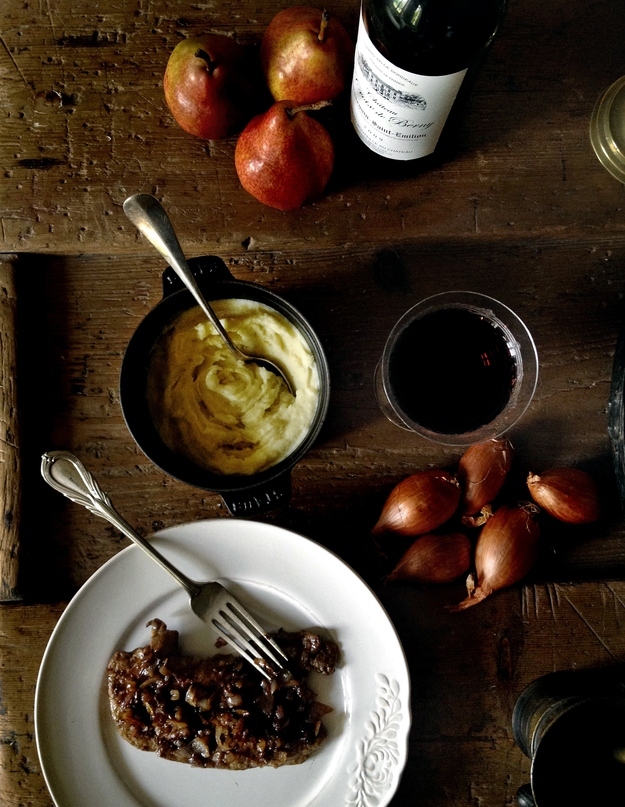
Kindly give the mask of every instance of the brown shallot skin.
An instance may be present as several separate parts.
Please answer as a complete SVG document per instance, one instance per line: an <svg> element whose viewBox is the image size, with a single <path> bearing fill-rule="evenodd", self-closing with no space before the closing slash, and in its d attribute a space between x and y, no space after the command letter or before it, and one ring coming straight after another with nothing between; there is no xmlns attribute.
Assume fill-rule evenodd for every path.
<svg viewBox="0 0 625 807"><path fill-rule="evenodd" d="M511 507L501 506L486 523L479 534L475 549L475 567L478 585L469 592L469 596L459 604L451 607L452 611L464 610L482 601L496 591L510 586L524 578L533 566L537 558L540 529L536 519L538 508L529 503Z"/></svg>
<svg viewBox="0 0 625 807"><path fill-rule="evenodd" d="M601 517L601 508L598 487L593 477L588 473L580 469L569 467L549 469L539 475L529 473L527 483L530 494L535 502L554 518L569 524L591 524Z"/></svg>
<svg viewBox="0 0 625 807"><path fill-rule="evenodd" d="M468 571L471 563L471 543L464 533L455 532L441 535L429 534L418 537L406 551L390 574L386 578L386 582L403 581L440 584L452 582Z"/></svg>
<svg viewBox="0 0 625 807"><path fill-rule="evenodd" d="M460 459L458 469L458 475L463 487L463 493L461 503L461 514L472 516L481 511L483 507L492 503L504 484L512 463L513 453L513 448L508 439L494 438L473 445L468 448Z"/></svg>
<svg viewBox="0 0 625 807"><path fill-rule="evenodd" d="M378 521L372 530L372 534L393 533L410 537L424 534L433 531L451 518L457 510L461 494L460 482L454 475L444 470L435 469L418 472L406 478L396 485L387 498Z"/></svg>

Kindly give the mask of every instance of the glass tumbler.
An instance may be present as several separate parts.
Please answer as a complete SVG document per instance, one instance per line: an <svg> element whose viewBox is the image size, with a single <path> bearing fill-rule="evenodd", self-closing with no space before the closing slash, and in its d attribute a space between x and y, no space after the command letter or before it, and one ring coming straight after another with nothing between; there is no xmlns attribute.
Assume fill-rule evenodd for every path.
<svg viewBox="0 0 625 807"><path fill-rule="evenodd" d="M467 445L504 434L523 415L533 398L538 378L538 357L534 341L527 327L511 309L489 296L469 291L455 291L441 293L424 299L406 312L391 330L375 372L375 393L381 409L388 419L398 426L436 442L451 445Z"/></svg>

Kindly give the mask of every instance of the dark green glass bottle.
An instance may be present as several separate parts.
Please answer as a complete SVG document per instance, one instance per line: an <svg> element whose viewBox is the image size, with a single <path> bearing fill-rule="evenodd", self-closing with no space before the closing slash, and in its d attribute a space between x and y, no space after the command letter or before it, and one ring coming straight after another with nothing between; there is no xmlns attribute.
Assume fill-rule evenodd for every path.
<svg viewBox="0 0 625 807"><path fill-rule="evenodd" d="M371 151L388 160L414 163L431 157L448 137L449 130L486 52L499 28L506 10L506 0L363 0L356 54L350 106L353 125L359 137Z"/></svg>

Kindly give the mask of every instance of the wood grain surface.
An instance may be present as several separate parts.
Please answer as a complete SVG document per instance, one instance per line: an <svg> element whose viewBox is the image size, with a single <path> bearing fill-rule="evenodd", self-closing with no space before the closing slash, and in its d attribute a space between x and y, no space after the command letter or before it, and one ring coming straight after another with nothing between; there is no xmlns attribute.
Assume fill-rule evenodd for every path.
<svg viewBox="0 0 625 807"><path fill-rule="evenodd" d="M303 257L294 252L229 262L234 276L276 289L304 313L318 333L329 357L332 382L331 406L321 439L293 470L293 495L289 506L262 519L307 534L340 554L374 587L395 622L409 657L415 690L412 706L416 719L406 777L394 804L408 804L416 791L424 805L462 804L468 792L488 805L506 804L527 775L527 762L512 740L510 718L516 696L532 678L554 669L608 665L624 657L618 628L625 591L614 569L614 553L622 553L623 531L614 485L606 426L606 407L613 351L621 319L622 266L625 247L592 250L562 242L528 248L523 245L405 245L392 253L363 247L342 258L339 252ZM546 522L542 573L531 584L499 594L466 614L447 614L445 607L463 598L463 582L439 588L382 585L388 565L378 557L369 532L387 492L411 471L438 466L453 468L461 453L403 433L383 418L374 397L372 375L388 331L404 309L433 291L456 288L470 272L474 287L513 305L532 329L543 362L538 392L527 414L510 435L517 453L508 497L522 496L525 472L561 463L589 468L601 480L606 506L605 520L591 528L564 530ZM13 704L3 720L9 731L32 720L32 688L14 688L23 676L33 686L40 657L32 648L24 660L17 645L22 626L37 631L40 652L67 598L127 542L109 525L45 487L38 477L38 459L44 450L68 447L83 460L123 514L143 534L185 521L228 516L218 496L174 482L148 462L129 437L119 406L117 382L125 345L146 312L160 300L162 261L158 256L24 257L30 284L21 345L26 366L39 369L24 380L27 403L21 412L29 438L25 450L25 574L30 604L0 611L7 641L17 643L5 659L4 698ZM27 775L15 762L14 744L5 745L7 781L19 793L25 782L45 805L46 791L26 730L19 746L33 763ZM586 566L588 560L598 562L596 547L609 551L610 582L571 583L562 567L552 568L552 546L566 558L583 555L572 576L601 578L604 570ZM560 287L566 266L566 288Z"/></svg>
<svg viewBox="0 0 625 807"><path fill-rule="evenodd" d="M453 159L426 173L403 179L376 173L355 144L340 103L328 118L339 152L333 184L320 202L287 215L260 205L240 188L233 166L234 138L214 143L191 138L175 125L163 101L161 81L168 54L183 36L204 31L227 33L253 49L282 1L203 4L68 0L17 3L0 1L0 254L18 253L14 311L20 373L21 603L0 605L0 806L52 805L36 754L33 720L34 687L42 654L58 618L76 589L128 542L109 525L46 487L38 471L42 451L66 447L84 461L123 515L143 534L201 518L229 518L218 495L177 483L153 466L132 442L121 413L117 384L125 346L142 318L161 298L162 261L125 219L120 205L133 192L155 193L168 210L188 255L219 254L236 277L269 287L297 306L316 329L328 356L331 376L331 406L319 441L293 469L291 502L261 519L306 534L341 555L374 588L393 619L407 652L413 685L409 762L392 807L511 807L517 787L528 780L529 764L512 738L511 715L516 697L533 678L557 669L608 667L624 661L625 539L607 432L607 408L615 344L623 321L625 247L624 190L598 163L588 141L588 120L598 95L624 72L622 0L511 0L506 21L473 91ZM524 319L534 337L540 359L539 386L526 416L511 431L516 463L504 494L509 501L526 497L525 475L557 464L590 469L600 482L605 515L597 525L572 530L543 519L542 560L530 579L459 615L444 609L464 596L463 582L435 588L382 583L390 561L380 557L369 532L392 485L416 469L455 466L461 452L408 435L384 419L374 397L372 375L392 325L407 308L432 293L462 288L486 293L506 303ZM358 3L339 0L332 9L354 33ZM2 389L16 381L8 351L2 350ZM385 546L392 559L401 547Z"/></svg>
<svg viewBox="0 0 625 807"><path fill-rule="evenodd" d="M408 182L371 174L371 167L350 133L346 110L340 105L333 111L339 151L333 187L322 201L290 215L262 206L240 187L233 167L234 138L217 142L202 141L183 132L174 122L163 99L162 78L169 53L182 37L206 31L229 34L251 48L257 47L267 25L284 1L196 4L173 1L158 5L107 0L97 8L87 0L19 4L1 0L2 36L0 43L0 99L2 103L0 198L0 250L60 253L144 252L144 246L121 212L124 197L140 191L156 194L179 218L182 237L196 254L217 251L227 254L288 248L351 248L364 242L392 244L410 238L569 238L588 240L607 232L624 234L621 185L606 175L589 146L588 121L598 95L622 74L625 9L619 0L551 0L511 0L506 19L476 85L458 137L458 152L450 163ZM338 0L331 8L355 36L358 5L354 0Z"/></svg>
<svg viewBox="0 0 625 807"><path fill-rule="evenodd" d="M20 599L18 584L19 572L19 550L21 503L21 478L17 364L17 348L16 285L15 281L16 263L15 256L7 256L0 262L0 454L0 602Z"/></svg>
<svg viewBox="0 0 625 807"><path fill-rule="evenodd" d="M331 396L329 412L319 442L292 470L293 495L288 509L266 516L340 548L364 574L359 549L389 488L403 475L428 466L455 467L462 450L437 445L396 428L382 416L373 391L373 373L392 325L407 308L430 294L463 286L471 276L471 289L490 294L510 306L524 319L534 336L541 363L539 386L529 410L510 435L517 451L510 495L527 498L524 475L556 465L576 464L591 470L602 482L607 514L601 525L570 533L549 527L565 563L592 547L585 560L593 561L598 544L621 552L622 529L607 432L607 403L614 350L621 320L625 243L618 247L612 239L610 248L593 250L564 242L528 247L510 242L505 245L406 245L392 252L364 247L349 254L315 252L311 258L291 251L228 261L234 276L277 291L302 312L318 333L330 364ZM154 467L131 441L118 401L118 376L125 347L141 319L161 298L162 259L157 256L46 258L40 256L24 258L30 282L29 306L32 319L23 321L21 348L26 366L40 365L37 373L23 379L26 401L22 410L31 467L45 449L70 448L99 476L103 485L145 533L185 520L227 514L218 495L176 483ZM109 545L97 536L114 532L91 514L43 490L56 542L66 550L61 558L71 592L119 548L119 540ZM38 391L43 387L48 405L42 414ZM91 549L74 540L76 533L85 537ZM47 335L45 346L39 338L41 326ZM566 288L562 288L562 267L566 268Z"/></svg>

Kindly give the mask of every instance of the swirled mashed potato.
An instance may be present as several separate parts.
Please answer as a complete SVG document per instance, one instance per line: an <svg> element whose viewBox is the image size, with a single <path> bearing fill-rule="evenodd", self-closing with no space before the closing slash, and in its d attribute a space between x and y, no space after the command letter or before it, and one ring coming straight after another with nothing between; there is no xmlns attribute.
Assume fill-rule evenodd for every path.
<svg viewBox="0 0 625 807"><path fill-rule="evenodd" d="M274 465L292 453L301 443L309 431L316 412L319 393L319 375L315 359L307 342L297 328L282 315L264 304L244 299L215 300L211 305L231 338L245 353L269 358L284 369L296 392L295 398L279 377L255 363L241 361L234 356L199 307L191 308L176 319L159 340L153 352L148 373L148 403L154 423L163 442L174 452L184 455L197 465L217 474L254 474Z"/></svg>

